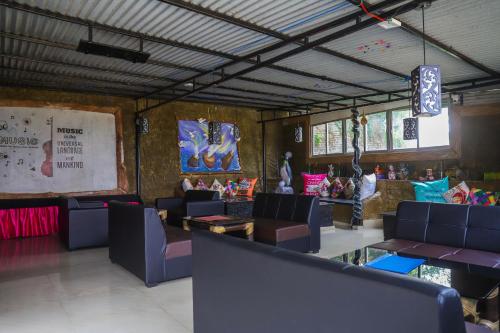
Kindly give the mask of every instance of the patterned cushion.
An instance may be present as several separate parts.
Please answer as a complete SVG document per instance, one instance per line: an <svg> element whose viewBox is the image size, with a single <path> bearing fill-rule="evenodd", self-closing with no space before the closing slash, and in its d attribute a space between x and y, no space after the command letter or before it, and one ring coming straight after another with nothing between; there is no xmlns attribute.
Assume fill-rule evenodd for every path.
<svg viewBox="0 0 500 333"><path fill-rule="evenodd" d="M257 181L257 178L240 178L239 181L239 186L237 195L242 196L246 196L250 197L253 196L253 193L255 185Z"/></svg>
<svg viewBox="0 0 500 333"><path fill-rule="evenodd" d="M428 202L443 203L447 203L443 195L448 191L449 187L448 183L448 179L447 177L441 180L425 182L411 182L414 188L416 196L416 201Z"/></svg>
<svg viewBox="0 0 500 333"><path fill-rule="evenodd" d="M490 206L494 206L496 203L496 197L494 192L484 191L480 189L474 188L472 188L469 194L468 201L469 202L473 205Z"/></svg>
<svg viewBox="0 0 500 333"><path fill-rule="evenodd" d="M467 186L465 182L461 182L461 183L447 191L443 195L445 199L448 203L462 204L466 204L467 202L467 198L469 194L470 190L468 186Z"/></svg>

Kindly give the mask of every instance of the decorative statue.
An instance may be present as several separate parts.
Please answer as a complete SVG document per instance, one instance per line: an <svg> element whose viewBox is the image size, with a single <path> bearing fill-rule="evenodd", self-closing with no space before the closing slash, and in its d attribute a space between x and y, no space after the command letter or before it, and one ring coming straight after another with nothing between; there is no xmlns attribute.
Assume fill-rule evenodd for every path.
<svg viewBox="0 0 500 333"><path fill-rule="evenodd" d="M388 179L391 180L396 180L396 174L394 166L392 164L388 166Z"/></svg>
<svg viewBox="0 0 500 333"><path fill-rule="evenodd" d="M292 194L293 192L293 188L291 187L292 177L292 172L291 168L289 164L289 160L293 157L291 152L286 152L284 155L283 161L280 170L280 176L282 180L279 182L278 186L275 191L277 193L285 193Z"/></svg>
<svg viewBox="0 0 500 333"><path fill-rule="evenodd" d="M334 178L335 174L335 169L333 165L334 164L328 164L328 170L329 168L328 174L328 178L329 180Z"/></svg>
<svg viewBox="0 0 500 333"><path fill-rule="evenodd" d="M409 173L410 173L408 168L404 163L400 164L400 170L399 168L398 176L400 180L408 180Z"/></svg>
<svg viewBox="0 0 500 333"><path fill-rule="evenodd" d="M354 186L353 201L353 211L351 220L351 224L354 230L355 229L363 225L363 209L360 190L361 184L362 170L360 166L361 150L359 147L359 142L360 132L359 113L358 109L354 106L351 110L352 131L353 135L352 144L354 152L352 162L352 167L354 172L353 181Z"/></svg>
<svg viewBox="0 0 500 333"><path fill-rule="evenodd" d="M376 174L376 179L383 179L385 178L384 174L384 170L381 166L377 164L374 170L375 176Z"/></svg>
<svg viewBox="0 0 500 333"><path fill-rule="evenodd" d="M292 152L285 152L284 157L281 168L280 169L280 173L281 179L285 182L285 186L291 186L292 177L292 173L291 168L289 164L289 158L290 160L292 156Z"/></svg>
<svg viewBox="0 0 500 333"><path fill-rule="evenodd" d="M434 180L435 178L433 174L433 169L429 169L431 168L427 169L426 170L426 176L427 180Z"/></svg>

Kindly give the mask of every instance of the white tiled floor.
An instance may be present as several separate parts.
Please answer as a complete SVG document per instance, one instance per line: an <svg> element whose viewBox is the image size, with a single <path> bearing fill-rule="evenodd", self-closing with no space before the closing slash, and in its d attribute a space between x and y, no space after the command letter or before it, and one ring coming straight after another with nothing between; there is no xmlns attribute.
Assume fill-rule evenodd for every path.
<svg viewBox="0 0 500 333"><path fill-rule="evenodd" d="M110 263L107 248L93 249L66 252L59 244L58 238L45 238L5 241L0 241L0 332L32 333L84 332L88 333L113 332L134 332L146 333L150 332L187 333L193 331L191 278L163 283L153 288L146 288L140 280L119 266ZM318 255L327 258L382 240L382 231L375 229L352 231L337 229L322 234L322 249Z"/></svg>

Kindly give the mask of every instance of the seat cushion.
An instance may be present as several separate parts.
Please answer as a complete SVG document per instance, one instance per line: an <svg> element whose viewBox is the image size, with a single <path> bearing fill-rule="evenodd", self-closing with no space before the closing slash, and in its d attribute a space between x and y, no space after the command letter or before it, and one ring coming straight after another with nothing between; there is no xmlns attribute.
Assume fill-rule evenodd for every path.
<svg viewBox="0 0 500 333"><path fill-rule="evenodd" d="M493 268L498 268L500 265L500 254L491 252L469 249L463 249L457 252L457 253L445 256L442 259L449 261L463 263L488 267Z"/></svg>
<svg viewBox="0 0 500 333"><path fill-rule="evenodd" d="M166 259L171 259L179 257L187 256L191 255L192 251L191 242L191 233L180 228L170 226L166 226L165 229L167 240L167 247L165 253Z"/></svg>
<svg viewBox="0 0 500 333"><path fill-rule="evenodd" d="M270 244L276 244L280 242L310 236L310 231L308 225L281 220L265 219L254 219L254 234L255 240Z"/></svg>
<svg viewBox="0 0 500 333"><path fill-rule="evenodd" d="M402 239L391 239L386 241L374 244L369 246L370 247L383 250L390 251L398 252L404 249L409 248L411 248L422 244L424 244L419 242Z"/></svg>
<svg viewBox="0 0 500 333"><path fill-rule="evenodd" d="M426 258L440 259L441 258L448 255L454 254L461 250L460 248L456 248L447 246L425 243L427 244L420 244L414 247L402 249L403 250L398 251L399 253Z"/></svg>

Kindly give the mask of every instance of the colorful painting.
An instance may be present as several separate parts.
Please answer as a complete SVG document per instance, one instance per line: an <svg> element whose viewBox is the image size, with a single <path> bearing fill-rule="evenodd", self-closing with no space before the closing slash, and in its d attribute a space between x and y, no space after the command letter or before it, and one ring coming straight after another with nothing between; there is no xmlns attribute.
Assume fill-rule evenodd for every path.
<svg viewBox="0 0 500 333"><path fill-rule="evenodd" d="M241 171L239 159L237 140L234 135L234 124L228 123L221 123L221 143L209 145L208 140L209 122L203 119L199 120L182 120L178 121L178 127L179 133L178 138L180 151L181 173L217 173L237 172Z"/></svg>

